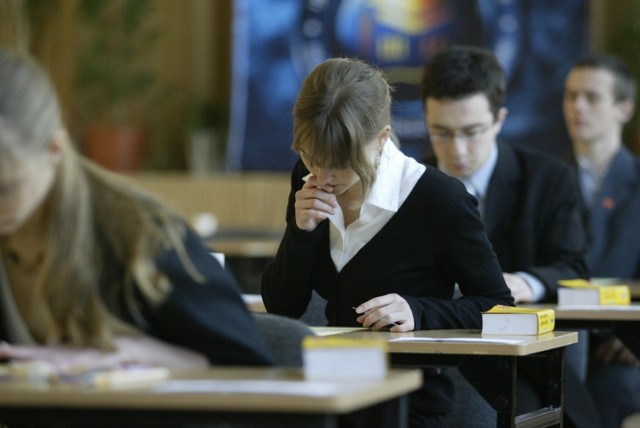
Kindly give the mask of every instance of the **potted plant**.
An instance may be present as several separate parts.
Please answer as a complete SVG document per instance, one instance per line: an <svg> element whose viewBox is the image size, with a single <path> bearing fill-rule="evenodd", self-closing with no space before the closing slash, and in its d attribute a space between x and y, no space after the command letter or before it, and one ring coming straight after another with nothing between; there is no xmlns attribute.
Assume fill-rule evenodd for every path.
<svg viewBox="0 0 640 428"><path fill-rule="evenodd" d="M119 170L133 170L141 166L145 156L146 147L143 115L154 90L157 78L149 60L159 33L153 24L153 0L92 0L77 2L78 19L82 25L81 44L75 79L76 98L78 102L78 118L83 131L84 150L87 155L108 168Z"/></svg>
<svg viewBox="0 0 640 428"><path fill-rule="evenodd" d="M185 158L187 166L191 173L198 175L203 175L210 174L223 168L223 146L225 138L224 131L227 125L227 115L226 110L222 105L209 101L201 101L194 103L189 112L187 124L188 131Z"/></svg>

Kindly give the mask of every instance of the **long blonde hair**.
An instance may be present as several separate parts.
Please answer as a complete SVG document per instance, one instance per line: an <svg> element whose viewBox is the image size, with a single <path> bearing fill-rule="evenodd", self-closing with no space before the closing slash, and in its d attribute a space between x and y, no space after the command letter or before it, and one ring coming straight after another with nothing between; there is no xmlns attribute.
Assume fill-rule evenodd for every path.
<svg viewBox="0 0 640 428"><path fill-rule="evenodd" d="M186 257L181 239L188 227L176 215L120 177L105 170L79 155L71 144L66 143L53 186L45 202L48 226L46 252L40 276L34 289L33 312L38 318L38 324L46 326L46 337L41 339L48 343L63 343L111 348L113 316L125 311L135 318L141 316L135 301L136 287L152 302L161 302L171 288L168 279L157 270L154 260L162 250L176 248L186 267L195 279L203 280ZM17 160L41 152L63 126L56 92L45 73L34 61L0 50L0 122L7 126L0 126L0 155L20 153ZM125 298L124 307L120 307L122 294Z"/></svg>

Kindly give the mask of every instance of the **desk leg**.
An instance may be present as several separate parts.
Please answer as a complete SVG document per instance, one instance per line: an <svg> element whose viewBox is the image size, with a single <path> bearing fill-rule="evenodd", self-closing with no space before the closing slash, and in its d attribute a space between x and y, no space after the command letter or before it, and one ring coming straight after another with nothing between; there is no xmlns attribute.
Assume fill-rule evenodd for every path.
<svg viewBox="0 0 640 428"><path fill-rule="evenodd" d="M517 427L521 428L547 426L562 426L562 417L564 401L563 381L564 371L564 349L560 348L525 356L465 355L431 354L427 356L419 354L391 353L392 366L406 368L421 368L433 366L446 366L457 365L460 371L471 384L497 412L497 427ZM523 365L533 367L533 378L539 381L539 389L542 393L543 408L516 417L516 381L518 372Z"/></svg>
<svg viewBox="0 0 640 428"><path fill-rule="evenodd" d="M476 366L476 362L469 366L461 365L460 370L469 381L497 412L497 427L517 427L562 426L562 416L564 401L563 380L564 372L564 348L559 348L523 357L500 357L499 359L485 360L482 366ZM529 378L534 380L538 390L541 394L542 408L525 414L516 416L516 381L518 371L529 373ZM490 366L497 363L497 369Z"/></svg>
<svg viewBox="0 0 640 428"><path fill-rule="evenodd" d="M388 428L407 428L409 425L409 404L408 395L399 397L365 409L351 413L340 418L345 424L340 424L354 428L369 428L373 427Z"/></svg>
<svg viewBox="0 0 640 428"><path fill-rule="evenodd" d="M562 409L564 404L564 387L563 383L564 375L564 360L565 348L558 348L536 354L526 357L521 360L520 367L529 373L531 378L537 381L539 390L542 391L542 397L544 405L555 408Z"/></svg>
<svg viewBox="0 0 640 428"><path fill-rule="evenodd" d="M516 384L517 362L516 357L506 356L493 356L484 358L475 357L470 364L464 364L460 365L460 371L469 381L472 385L487 401L497 411L497 427L511 427L515 425L516 407Z"/></svg>

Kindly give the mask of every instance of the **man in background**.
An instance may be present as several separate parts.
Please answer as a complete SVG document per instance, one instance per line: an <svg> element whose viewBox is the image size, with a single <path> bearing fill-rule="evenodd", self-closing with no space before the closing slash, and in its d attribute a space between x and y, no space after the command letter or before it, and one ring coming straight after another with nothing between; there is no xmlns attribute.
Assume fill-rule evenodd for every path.
<svg viewBox="0 0 640 428"><path fill-rule="evenodd" d="M584 219L588 242L587 263L591 276L636 279L640 278L640 160L621 144L624 124L630 120L634 113L636 84L626 66L615 58L606 56L589 56L575 63L566 80L563 107L566 124L572 143L575 164L582 197ZM591 365L588 377L588 384L605 427L619 427L624 417L640 410L640 360L610 332L600 331L591 333ZM633 331L628 337L637 343L639 334Z"/></svg>
<svg viewBox="0 0 640 428"><path fill-rule="evenodd" d="M516 302L557 302L557 280L588 277L584 256L586 242L581 220L579 188L571 168L560 161L544 155L522 151L496 141L507 115L507 110L503 105L506 89L506 81L503 70L492 53L484 49L469 47L456 47L436 55L425 67L422 80L422 99L425 110L425 120L435 156L425 162L461 180L478 201L478 208L486 223L487 233L503 270L505 279ZM586 350L573 348L574 361L568 361L566 380L566 413L570 419L565 426L571 426L571 422L580 427L596 426L588 397L577 375L586 372ZM518 403L535 394L529 391L519 395Z"/></svg>

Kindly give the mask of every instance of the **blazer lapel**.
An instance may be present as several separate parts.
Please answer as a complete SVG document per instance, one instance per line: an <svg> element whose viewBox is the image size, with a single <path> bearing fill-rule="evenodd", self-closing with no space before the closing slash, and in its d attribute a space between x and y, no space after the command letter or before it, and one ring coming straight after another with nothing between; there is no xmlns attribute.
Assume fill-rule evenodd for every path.
<svg viewBox="0 0 640 428"><path fill-rule="evenodd" d="M514 207L518 204L519 187L519 183L521 179L521 174L515 154L509 146L503 144L499 144L498 159L493 173L489 183L485 200L485 208L484 219L487 229L487 235L491 238L499 227L511 224L512 220L508 216L515 211Z"/></svg>
<svg viewBox="0 0 640 428"><path fill-rule="evenodd" d="M599 190L594 198L593 204L590 208L588 218L588 228L590 236L589 266L594 266L595 262L601 259L607 248L611 232L608 226L611 218L615 217L633 190L634 162L633 155L623 147L615 156L607 173L602 182Z"/></svg>

